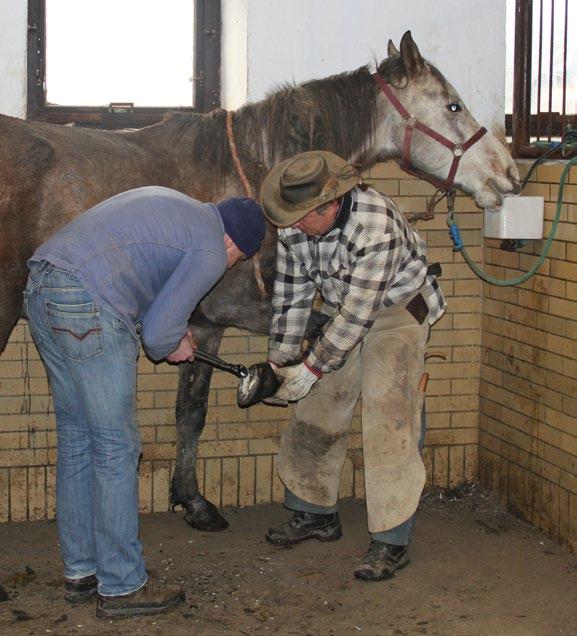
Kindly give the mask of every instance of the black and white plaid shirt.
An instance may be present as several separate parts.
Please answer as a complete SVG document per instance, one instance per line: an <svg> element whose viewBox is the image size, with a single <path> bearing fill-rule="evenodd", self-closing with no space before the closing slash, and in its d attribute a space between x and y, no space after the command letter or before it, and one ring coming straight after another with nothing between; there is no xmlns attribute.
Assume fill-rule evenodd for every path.
<svg viewBox="0 0 577 636"><path fill-rule="evenodd" d="M304 332L317 288L326 306L332 309L332 317L323 329L323 335L315 343L307 361L312 367L328 372L340 366L350 351L360 342L372 325L381 309L403 302L420 290L429 310L427 320L431 325L442 316L446 307L445 299L435 277L427 275L426 247L424 241L411 227L392 200L369 188L364 191L357 187L344 197L335 225L325 235L312 237L292 228L278 229L277 268L273 301L273 316L269 344L269 359L280 365L298 357Z"/></svg>

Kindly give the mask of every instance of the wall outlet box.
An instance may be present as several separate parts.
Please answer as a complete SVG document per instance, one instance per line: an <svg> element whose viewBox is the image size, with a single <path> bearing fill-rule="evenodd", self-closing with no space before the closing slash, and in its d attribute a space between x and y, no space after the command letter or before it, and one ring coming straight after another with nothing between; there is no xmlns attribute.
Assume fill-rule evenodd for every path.
<svg viewBox="0 0 577 636"><path fill-rule="evenodd" d="M543 239L544 197L538 196L511 196L505 198L502 206L498 208L486 208L484 212L484 238L513 239Z"/></svg>

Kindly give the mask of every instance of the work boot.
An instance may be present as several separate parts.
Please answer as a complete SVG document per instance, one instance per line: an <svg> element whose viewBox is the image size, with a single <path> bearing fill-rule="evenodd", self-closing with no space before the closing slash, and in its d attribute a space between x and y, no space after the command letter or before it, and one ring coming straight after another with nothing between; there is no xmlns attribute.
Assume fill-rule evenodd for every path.
<svg viewBox="0 0 577 636"><path fill-rule="evenodd" d="M98 582L95 574L77 579L73 579L65 578L64 582L65 592L65 599L70 603L75 605L87 602L96 596Z"/></svg>
<svg viewBox="0 0 577 636"><path fill-rule="evenodd" d="M408 551L408 546L400 546L385 543L372 539L368 550L361 564L355 569L354 574L355 578L368 581L376 581L391 579L397 571L407 566L410 561Z"/></svg>
<svg viewBox="0 0 577 636"><path fill-rule="evenodd" d="M164 613L185 600L184 590L178 585L165 585L150 577L145 585L133 593L120 596L106 596L98 595L96 613L97 617L101 618L112 619Z"/></svg>
<svg viewBox="0 0 577 636"><path fill-rule="evenodd" d="M280 527L276 528L270 528L265 535L266 540L271 543L276 545L285 546L295 544L308 539L314 538L324 542L329 541L335 541L341 538L342 534L342 530L338 512L336 513L325 515L306 512L296 511L291 519Z"/></svg>

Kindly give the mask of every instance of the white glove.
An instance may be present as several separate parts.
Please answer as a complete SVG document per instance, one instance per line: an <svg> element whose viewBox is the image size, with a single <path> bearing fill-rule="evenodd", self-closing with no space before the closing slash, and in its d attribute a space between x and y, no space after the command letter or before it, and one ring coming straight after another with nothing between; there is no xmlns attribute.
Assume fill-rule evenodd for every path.
<svg viewBox="0 0 577 636"><path fill-rule="evenodd" d="M284 382L275 394L274 398L291 402L297 401L305 397L309 392L314 383L322 376L322 373L312 369L304 362L294 366L281 367L275 370L276 375L284 378Z"/></svg>

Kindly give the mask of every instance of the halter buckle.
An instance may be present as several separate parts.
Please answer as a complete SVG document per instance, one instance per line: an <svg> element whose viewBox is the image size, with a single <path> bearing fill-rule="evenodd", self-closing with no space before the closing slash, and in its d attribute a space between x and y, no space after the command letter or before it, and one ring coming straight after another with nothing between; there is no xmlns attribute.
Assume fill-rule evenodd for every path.
<svg viewBox="0 0 577 636"><path fill-rule="evenodd" d="M457 157L461 157L464 153L465 152L461 144L456 144L452 151L454 156Z"/></svg>
<svg viewBox="0 0 577 636"><path fill-rule="evenodd" d="M409 115L405 120L405 125L410 128L414 128L416 126L417 120L415 116L411 115Z"/></svg>

